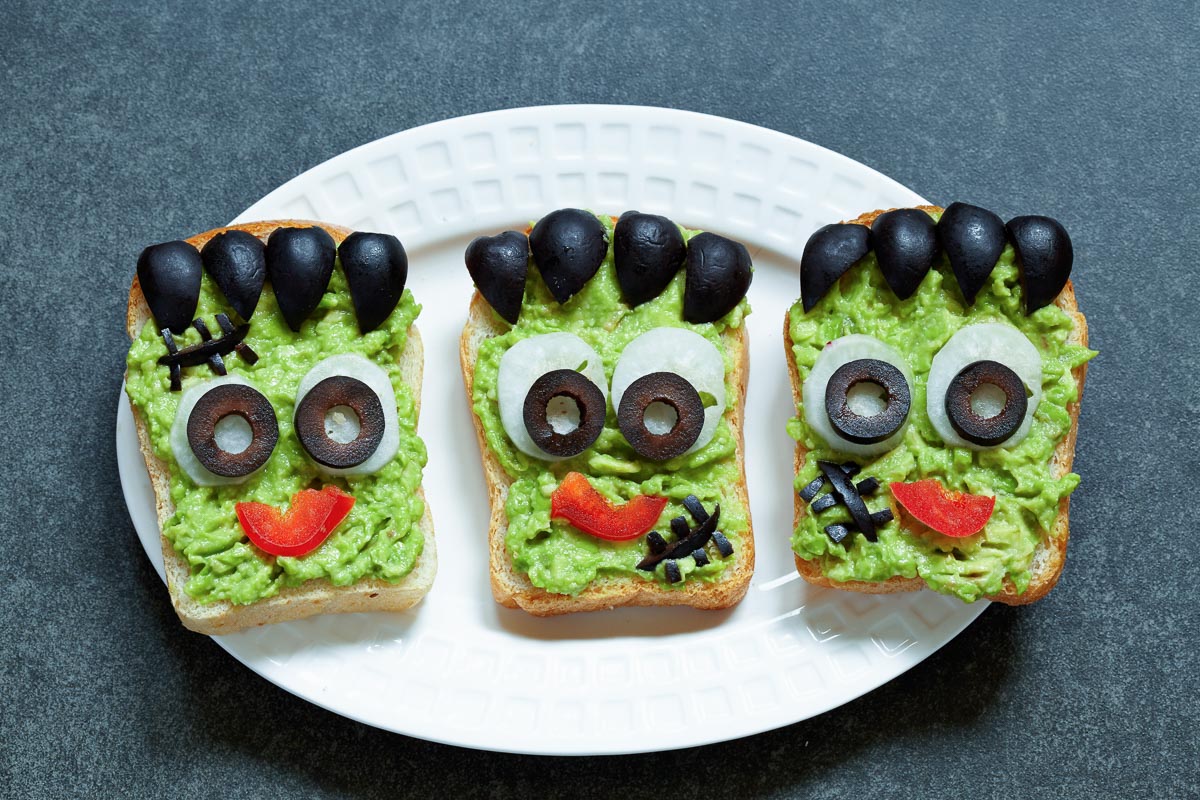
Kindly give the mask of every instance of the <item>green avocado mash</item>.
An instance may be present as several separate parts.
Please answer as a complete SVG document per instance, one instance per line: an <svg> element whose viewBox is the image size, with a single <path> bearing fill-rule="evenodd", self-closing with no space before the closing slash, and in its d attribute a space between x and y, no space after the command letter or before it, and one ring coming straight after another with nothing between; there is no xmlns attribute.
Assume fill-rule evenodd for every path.
<svg viewBox="0 0 1200 800"><path fill-rule="evenodd" d="M243 605L278 594L279 589L322 577L337 585L347 585L368 577L397 583L411 571L425 544L418 524L425 506L417 494L426 457L425 446L415 433L416 409L412 391L402 382L397 359L405 347L408 329L421 309L406 289L398 306L378 329L361 335L341 267L336 269L319 307L296 334L286 326L269 285L264 288L245 340L260 358L253 367L234 354L224 360L231 374L242 375L269 399L277 415L279 442L265 466L241 485L197 487L175 463L168 437L181 393L169 391L168 369L155 363L167 351L154 323L145 324L127 355L126 391L146 422L155 454L169 466L171 497L176 509L162 531L192 568L185 591L200 602L224 600ZM373 475L335 478L322 474L298 442L292 427L296 388L306 372L323 359L337 353L359 353L388 371L395 392L400 426L400 446L396 458ZM250 545L235 514L235 503L252 500L286 508L293 494L312 485L334 483L356 499L351 513L318 549L302 557L273 557ZM214 314L233 313L216 286L205 274L197 312L215 331ZM184 368L184 388L215 377L207 366ZM177 339L181 347L200 340L191 328Z"/></svg>
<svg viewBox="0 0 1200 800"><path fill-rule="evenodd" d="M562 330L578 335L600 354L609 380L623 348L640 334L660 326L685 327L706 337L725 355L727 397L736 398L739 392L730 378L733 361L720 339L725 330L739 327L750 308L745 300L716 324L691 325L681 315L685 272L680 271L660 296L633 309L622 302L613 264L611 244L613 221L601 215L610 243L609 251L597 274L563 306L554 301L535 267L531 263L519 323L481 345L475 368L472 407L482 423L488 446L513 481L506 504L508 523L506 545L515 569L526 574L533 585L555 593L577 595L598 579L617 576L657 581L665 587L677 588L692 580L717 581L731 559L716 558L699 568L689 556L678 561L684 580L674 585L666 582L661 564L654 573L635 569L647 552L644 538L620 544L598 539L550 517L551 496L562 477L572 470L586 474L595 488L614 502L623 502L639 494L663 495L670 500L656 527L666 531L671 518L686 514L681 500L694 493L708 509L721 505L721 529L735 546L735 557L749 526L748 513L733 490L740 478L736 460L736 441L727 419L722 420L712 441L694 453L656 464L639 457L620 433L610 401L605 427L595 445L577 457L559 462L539 461L520 452L509 440L500 421L496 387L500 359L506 350L523 338ZM699 232L683 230L685 240Z"/></svg>
<svg viewBox="0 0 1200 800"><path fill-rule="evenodd" d="M1050 474L1053 451L1072 426L1067 406L1079 397L1071 370L1095 356L1095 351L1066 343L1073 326L1069 317L1055 305L1047 306L1026 317L1022 309L1018 271L1010 244L973 305L967 306L944 256L908 300L899 301L884 280L872 253L851 269L811 312L805 314L799 300L789 311L789 333L801 380L805 380L826 343L849 334L869 334L894 347L907 358L915 376L909 424L900 445L865 464L860 477L875 476L883 483L937 478L947 489L996 496L995 512L982 533L960 540L929 532L912 534L893 521L879 529L877 543L856 534L835 545L824 532L825 525L850 519L844 508L804 516L791 538L793 550L801 558L819 561L823 573L838 581L882 581L894 576L919 577L931 588L970 601L1001 591L1007 578L1019 593L1027 589L1035 547L1054 524L1061 502L1080 482L1073 472L1056 479ZM932 358L960 327L983 321L1003 321L1027 334L1042 356L1042 397L1029 435L1016 447L979 451L947 446L938 436L926 412L926 384ZM818 475L817 460L844 460L798 416L788 423L788 433L810 451L794 485L797 491Z"/></svg>

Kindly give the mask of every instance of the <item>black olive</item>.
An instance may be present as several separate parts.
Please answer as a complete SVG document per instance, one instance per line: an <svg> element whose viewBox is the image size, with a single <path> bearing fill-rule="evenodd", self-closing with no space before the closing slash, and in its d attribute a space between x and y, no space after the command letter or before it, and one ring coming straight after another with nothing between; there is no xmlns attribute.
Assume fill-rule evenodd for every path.
<svg viewBox="0 0 1200 800"><path fill-rule="evenodd" d="M273 407L265 396L253 388L244 384L228 383L213 387L198 400L189 416L186 427L189 444L198 461L212 473L224 477L240 477L248 475L266 463L278 440L278 428ZM238 453L230 453L220 448L216 441L215 430L218 422L231 414L242 417L250 426L252 441L246 449Z"/></svg>
<svg viewBox="0 0 1200 800"><path fill-rule="evenodd" d="M720 517L720 506L716 505L711 515L693 531L682 531L686 536L679 538L666 549L659 550L651 547L651 552L636 565L637 569L651 571L662 561L681 558L691 554L696 550L702 548L711 540L716 543L719 551L725 558L732 554L733 550L731 545L725 537L716 530ZM680 537L680 532L675 533Z"/></svg>
<svg viewBox="0 0 1200 800"><path fill-rule="evenodd" d="M270 234L265 251L267 272L283 317L292 331L299 331L301 325L316 308L328 286L335 264L336 248L332 237L320 227L296 228L280 227Z"/></svg>
<svg viewBox="0 0 1200 800"><path fill-rule="evenodd" d="M716 234L705 232L696 235L688 242L684 299L684 319L695 324L714 322L727 314L745 297L752 279L752 262L748 250L740 243Z"/></svg>
<svg viewBox="0 0 1200 800"><path fill-rule="evenodd" d="M831 423L837 432L848 441L860 444L878 443L891 436L902 427L910 411L910 389L902 372L890 363L875 359L859 359L847 363L838 368L829 379L825 393L825 407ZM848 392L859 383L872 383L882 388L886 395L886 407L881 413L871 416L862 416L854 412L848 405Z"/></svg>
<svg viewBox="0 0 1200 800"><path fill-rule="evenodd" d="M945 209L937 225L938 239L942 249L946 254L961 291L968 304L972 304L994 268L1006 244L1005 226L1001 218L992 212L976 206L955 202Z"/></svg>
<svg viewBox="0 0 1200 800"><path fill-rule="evenodd" d="M929 215L919 209L909 208L893 210L880 215L875 220L871 229L871 238L881 272L894 293L901 299L907 299L915 292L939 253L939 247L935 223Z"/></svg>
<svg viewBox="0 0 1200 800"><path fill-rule="evenodd" d="M698 392L690 382L675 373L657 372L645 375L633 382L624 392L617 413L619 427L628 442L639 455L653 461L664 461L684 453L696 442L704 425L705 415L703 404ZM666 404L674 410L677 418L672 428L664 434L655 434L646 428L645 414L648 407L655 402Z"/></svg>
<svg viewBox="0 0 1200 800"><path fill-rule="evenodd" d="M1026 315L1052 303L1065 286L1069 278L1073 262L1073 247L1069 236L1064 228L1057 220L1043 216L1021 216L1008 221L1007 230L1012 239L1019 267Z"/></svg>
<svg viewBox="0 0 1200 800"><path fill-rule="evenodd" d="M677 225L666 217L627 210L619 219L614 229L613 242L615 273L626 303L634 307L653 299L660 294L683 265L687 249L682 235Z"/></svg>
<svg viewBox="0 0 1200 800"><path fill-rule="evenodd" d="M835 463L826 461L818 461L818 466L829 482L834 494L839 497L850 513L853 520L859 531L863 533L869 540L874 541L876 537L875 528L871 515L850 477L843 468Z"/></svg>
<svg viewBox="0 0 1200 800"><path fill-rule="evenodd" d="M567 208L552 212L540 220L533 228L529 236L529 244L533 259L553 297L561 304L566 302L592 278L605 258L608 246L603 225L592 213L578 209Z"/></svg>
<svg viewBox="0 0 1200 800"><path fill-rule="evenodd" d="M205 244L201 251L203 266L218 287L233 310L244 320L250 319L257 305L266 276L264 246L258 238L244 231L233 230L216 235Z"/></svg>
<svg viewBox="0 0 1200 800"><path fill-rule="evenodd" d="M196 248L184 241L171 241L147 247L140 253L137 264L137 275L140 288L160 329L168 329L178 334L186 330L194 317L199 297L203 269L200 255Z"/></svg>
<svg viewBox="0 0 1200 800"><path fill-rule="evenodd" d="M511 324L516 324L520 314L528 269L529 251L529 239L524 233L517 231L507 231L491 237L478 237L469 244L465 252L465 263L474 283L483 297L499 315Z"/></svg>
<svg viewBox="0 0 1200 800"><path fill-rule="evenodd" d="M1013 435L1023 422L1028 404L1025 384L1011 368L995 361L984 360L975 362L963 368L950 383L945 398L945 408L952 426L957 433L968 441L983 446L999 445ZM971 400L972 394L986 383L995 386L1005 394L1005 405L999 414L991 417L981 417L973 411Z"/></svg>
<svg viewBox="0 0 1200 800"><path fill-rule="evenodd" d="M332 376L319 382L306 394L296 408L294 419L294 428L301 445L315 461L327 467L341 469L355 467L364 462L374 454L382 440L386 425L381 401L376 393L366 383L349 376ZM358 418L359 432L355 439L345 443L331 439L326 430L326 417L330 410L338 406L348 406Z"/></svg>
<svg viewBox="0 0 1200 800"><path fill-rule="evenodd" d="M801 296L805 312L810 311L840 277L870 251L870 229L862 225L845 223L825 225L810 236L804 248L800 262L801 280Z"/></svg>
<svg viewBox="0 0 1200 800"><path fill-rule="evenodd" d="M603 392L585 376L575 370L561 369L544 373L531 387L525 398L523 412L525 426L534 443L545 452L555 456L569 457L580 454L594 443L603 429L607 406ZM565 433L557 433L548 420L548 408L550 401L557 397L567 397L578 407L580 417L578 427Z"/></svg>
<svg viewBox="0 0 1200 800"><path fill-rule="evenodd" d="M346 238L337 250L355 310L361 332L366 333L375 329L386 320L401 299L408 272L407 255L399 239L389 234L356 232Z"/></svg>

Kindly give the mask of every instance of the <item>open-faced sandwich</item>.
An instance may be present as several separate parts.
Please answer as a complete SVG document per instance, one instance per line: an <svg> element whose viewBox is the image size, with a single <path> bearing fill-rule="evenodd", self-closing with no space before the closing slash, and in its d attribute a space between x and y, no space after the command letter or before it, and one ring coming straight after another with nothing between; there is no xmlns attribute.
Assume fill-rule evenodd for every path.
<svg viewBox="0 0 1200 800"><path fill-rule="evenodd" d="M744 597L753 570L754 546L743 465L742 419L748 370L745 295L751 280L751 260L745 246L718 235L682 229L666 217L630 212L616 218L565 208L548 214L526 232L510 231L472 241L464 257L477 288L461 340L461 362L490 492L490 574L494 597L500 604L541 616L633 605L684 605L707 609L728 608Z"/></svg>
<svg viewBox="0 0 1200 800"><path fill-rule="evenodd" d="M788 424L796 442L795 521L792 545L799 573L813 584L879 594L930 588L969 601L985 598L1016 605L1040 599L1055 585L1063 568L1069 530L1068 502L1080 479L1071 470L1086 363L1094 356L1069 278L1073 257L1070 239L1058 221L1040 216L1017 217L1006 223L985 209L956 202L944 210L933 206L870 212L849 223L826 225L809 238L801 260L801 297L785 319L784 336L798 416Z"/></svg>
<svg viewBox="0 0 1200 800"><path fill-rule="evenodd" d="M155 496L168 586L173 605L186 628L211 634L325 613L405 609L419 601L431 587L436 568L432 521L420 487L426 449L416 434L423 361L421 342L413 323L420 310L405 285L408 259L400 242L391 235L355 232L333 225L288 220L237 225L145 248L128 298L127 329L132 341L127 358L126 387Z"/></svg>

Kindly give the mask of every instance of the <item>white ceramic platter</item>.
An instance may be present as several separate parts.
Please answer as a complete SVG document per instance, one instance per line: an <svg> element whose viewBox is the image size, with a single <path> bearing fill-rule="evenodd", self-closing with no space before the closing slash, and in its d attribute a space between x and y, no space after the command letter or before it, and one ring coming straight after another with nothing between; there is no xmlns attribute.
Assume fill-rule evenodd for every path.
<svg viewBox="0 0 1200 800"><path fill-rule="evenodd" d="M802 720L857 698L926 658L984 610L929 592L878 597L813 588L797 578L789 546L792 517L792 443L784 431L792 406L781 333L785 311L799 293L798 255L815 228L874 208L917 205L923 198L866 166L802 140L728 119L659 108L579 105L515 109L453 119L401 132L337 156L274 190L234 221L290 217L316 219L399 235L410 255L409 285L424 309L418 320L426 355L420 431L430 450L424 482L436 529L440 573L428 598L408 613L319 617L216 638L220 645L258 674L300 697L363 723L418 737L475 748L546 754L624 753L679 748L735 738ZM749 246L756 269L750 293L751 368L746 419L746 456L758 565L748 596L735 610L715 613L680 609L633 609L539 620L498 606L491 599L487 568L488 502L458 360L458 342L472 288L461 254L472 237L516 228L564 205L617 214L631 208L664 214L683 224L734 237ZM121 477L129 510L148 556L163 573L154 505L127 402L121 400L116 431Z"/></svg>

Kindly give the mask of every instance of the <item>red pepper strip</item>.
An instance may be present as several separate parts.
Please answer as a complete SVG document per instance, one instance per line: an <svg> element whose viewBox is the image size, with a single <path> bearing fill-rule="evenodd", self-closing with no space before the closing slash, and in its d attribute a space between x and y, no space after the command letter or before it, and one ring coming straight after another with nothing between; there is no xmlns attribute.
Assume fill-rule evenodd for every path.
<svg viewBox="0 0 1200 800"><path fill-rule="evenodd" d="M939 481L931 479L908 483L897 482L888 484L892 495L910 516L931 529L950 537L961 538L973 535L982 530L992 515L995 504L995 497L981 496L946 490Z"/></svg>
<svg viewBox="0 0 1200 800"><path fill-rule="evenodd" d="M552 496L551 517L564 519L579 530L602 539L613 541L626 541L635 539L650 531L655 526L667 503L667 498L659 496L640 495L617 507L591 486L585 475L571 471L562 481Z"/></svg>
<svg viewBox="0 0 1200 800"><path fill-rule="evenodd" d="M235 511L246 534L253 544L267 553L278 556L303 556L319 547L336 527L345 519L355 502L354 497L331 485L320 490L306 489L292 495L290 507L284 515L277 507L257 502L236 503Z"/></svg>

